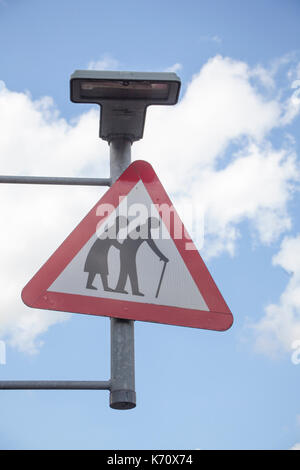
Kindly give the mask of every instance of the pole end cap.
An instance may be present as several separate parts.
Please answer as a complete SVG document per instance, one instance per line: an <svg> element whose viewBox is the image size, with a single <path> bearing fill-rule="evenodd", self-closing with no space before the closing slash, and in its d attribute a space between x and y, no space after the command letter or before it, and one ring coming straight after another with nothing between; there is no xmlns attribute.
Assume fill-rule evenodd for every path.
<svg viewBox="0 0 300 470"><path fill-rule="evenodd" d="M114 390L116 391L111 391L110 396L110 407L114 409L122 410L126 410L135 408L136 406L136 394L134 391L130 390Z"/></svg>

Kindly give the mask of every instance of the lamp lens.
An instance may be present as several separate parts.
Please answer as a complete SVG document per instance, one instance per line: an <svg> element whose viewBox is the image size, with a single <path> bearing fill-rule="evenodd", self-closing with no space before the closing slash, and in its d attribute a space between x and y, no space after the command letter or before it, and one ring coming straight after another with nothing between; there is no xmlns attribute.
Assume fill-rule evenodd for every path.
<svg viewBox="0 0 300 470"><path fill-rule="evenodd" d="M152 100L167 100L169 96L169 85L166 83L160 82L116 80L112 81L98 80L88 80L86 81L82 81L80 85L80 96L85 99L91 98L110 99L123 99L151 101Z"/></svg>

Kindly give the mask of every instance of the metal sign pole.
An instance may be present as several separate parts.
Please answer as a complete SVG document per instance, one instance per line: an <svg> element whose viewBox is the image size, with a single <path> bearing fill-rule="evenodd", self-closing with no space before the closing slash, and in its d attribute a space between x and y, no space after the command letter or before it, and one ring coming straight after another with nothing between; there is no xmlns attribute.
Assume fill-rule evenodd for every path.
<svg viewBox="0 0 300 470"><path fill-rule="evenodd" d="M4 175L0 175L0 183L11 184L28 184L67 185L72 185L95 186L111 186L111 180L108 178L101 178L69 177L65 177L27 176L18 176Z"/></svg>
<svg viewBox="0 0 300 470"><path fill-rule="evenodd" d="M134 321L114 318L111 318L111 370L110 393L110 407L116 409L130 409L136 407L135 378L134 345ZM128 139L120 138L116 138L110 141L110 167L112 184L113 184L131 163L131 143Z"/></svg>

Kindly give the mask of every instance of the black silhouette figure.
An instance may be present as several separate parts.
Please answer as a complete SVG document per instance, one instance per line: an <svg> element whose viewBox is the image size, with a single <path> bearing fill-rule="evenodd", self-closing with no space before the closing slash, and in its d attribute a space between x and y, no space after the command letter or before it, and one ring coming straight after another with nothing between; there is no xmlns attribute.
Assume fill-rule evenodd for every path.
<svg viewBox="0 0 300 470"><path fill-rule="evenodd" d="M108 255L109 249L113 246L120 249L122 245L117 239L117 234L122 227L126 226L128 222L126 217L118 216L120 217L116 217L115 224L109 228L107 226L102 236L95 241L89 252L85 262L84 271L89 273L86 286L87 289L98 290L93 284L96 274L100 274L101 279L104 291L110 292L114 292L114 290L108 286L108 276L109 272L108 267Z"/></svg>
<svg viewBox="0 0 300 470"><path fill-rule="evenodd" d="M129 278L133 295L144 296L144 294L139 290L136 261L137 253L142 243L146 242L155 254L166 264L169 260L158 248L151 237L151 228L158 228L159 224L159 220L150 216L144 224L139 226L132 232L130 232L120 248L120 273L115 292L128 294L125 287L128 278ZM141 236L136 237L137 231Z"/></svg>

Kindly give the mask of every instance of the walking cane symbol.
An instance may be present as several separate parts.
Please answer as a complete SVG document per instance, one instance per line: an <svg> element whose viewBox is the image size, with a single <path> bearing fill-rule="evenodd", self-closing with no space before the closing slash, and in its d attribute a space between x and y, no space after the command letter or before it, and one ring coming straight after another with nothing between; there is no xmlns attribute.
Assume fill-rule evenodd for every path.
<svg viewBox="0 0 300 470"><path fill-rule="evenodd" d="M165 261L164 260L164 264L160 278L157 290L155 297L157 298L159 294L163 278L165 271L168 261L169 260Z"/></svg>

